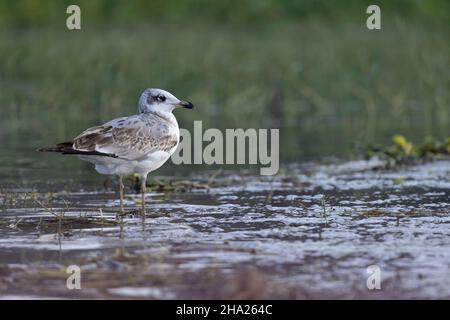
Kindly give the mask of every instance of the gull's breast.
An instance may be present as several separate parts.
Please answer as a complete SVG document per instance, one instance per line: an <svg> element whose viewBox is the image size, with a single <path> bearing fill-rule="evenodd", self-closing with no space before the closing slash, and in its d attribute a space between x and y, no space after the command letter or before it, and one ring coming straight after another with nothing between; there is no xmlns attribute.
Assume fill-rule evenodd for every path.
<svg viewBox="0 0 450 320"><path fill-rule="evenodd" d="M142 174L146 174L157 169L163 165L170 157L173 152L167 152L160 150L162 151L157 151L147 154L146 156L139 160L134 161L134 173Z"/></svg>
<svg viewBox="0 0 450 320"><path fill-rule="evenodd" d="M168 138L163 140L159 146L159 148L150 152L140 159L136 161L134 173L142 174L146 174L157 169L163 165L171 156L177 148L179 144L179 131L177 127L177 130L173 130L172 134Z"/></svg>

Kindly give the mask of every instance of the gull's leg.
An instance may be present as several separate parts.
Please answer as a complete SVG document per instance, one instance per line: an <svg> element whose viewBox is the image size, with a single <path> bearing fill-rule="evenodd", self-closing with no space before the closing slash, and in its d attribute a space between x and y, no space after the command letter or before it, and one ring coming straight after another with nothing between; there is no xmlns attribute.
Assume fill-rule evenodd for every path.
<svg viewBox="0 0 450 320"><path fill-rule="evenodd" d="M124 214L124 192L123 177L121 176L119 176L119 184L120 192L119 190L120 196L120 205L121 213Z"/></svg>
<svg viewBox="0 0 450 320"><path fill-rule="evenodd" d="M141 177L141 193L142 209L142 213L145 217L145 201L146 183L147 177L146 175Z"/></svg>

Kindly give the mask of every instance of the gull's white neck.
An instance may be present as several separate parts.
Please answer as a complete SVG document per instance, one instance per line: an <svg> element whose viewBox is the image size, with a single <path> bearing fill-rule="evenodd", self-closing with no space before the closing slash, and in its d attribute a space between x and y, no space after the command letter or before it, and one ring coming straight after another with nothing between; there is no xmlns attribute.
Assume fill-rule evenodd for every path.
<svg viewBox="0 0 450 320"><path fill-rule="evenodd" d="M168 122L169 124L178 128L178 123L176 119L176 118L171 111L167 111L163 110L162 111L158 110L159 111L153 110L152 111L144 113L141 114L145 117L147 115L155 115Z"/></svg>

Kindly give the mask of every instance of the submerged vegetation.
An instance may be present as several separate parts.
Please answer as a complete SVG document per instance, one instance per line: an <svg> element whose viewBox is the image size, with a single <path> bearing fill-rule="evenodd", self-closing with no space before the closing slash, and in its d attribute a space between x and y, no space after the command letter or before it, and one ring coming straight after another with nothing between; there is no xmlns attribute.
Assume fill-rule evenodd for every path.
<svg viewBox="0 0 450 320"><path fill-rule="evenodd" d="M387 160L389 165L402 164L417 160L435 159L440 156L450 156L450 137L449 137L442 141L436 140L430 136L425 139L423 143L419 144L415 144L409 141L402 135L397 135L393 136L392 141L393 144L387 147L382 147L378 146L370 147L367 151L367 155L370 159L376 157Z"/></svg>

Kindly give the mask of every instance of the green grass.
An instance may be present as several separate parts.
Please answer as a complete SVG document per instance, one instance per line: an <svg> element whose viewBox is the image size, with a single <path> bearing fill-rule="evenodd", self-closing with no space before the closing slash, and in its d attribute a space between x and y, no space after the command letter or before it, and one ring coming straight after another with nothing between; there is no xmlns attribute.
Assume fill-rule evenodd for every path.
<svg viewBox="0 0 450 320"><path fill-rule="evenodd" d="M181 98L192 101L197 107L193 111L179 110L177 116L182 127L191 128L193 120L204 120L203 127L232 128L236 127L281 128L282 145L280 154L284 159L313 154L343 154L351 149L354 143L387 142L393 134L401 133L418 140L425 135L447 137L450 126L450 44L448 40L449 26L434 26L394 17L383 17L383 31L368 31L364 22L348 21L344 18L328 22L317 17L296 22L273 24L265 27L229 26L202 23L178 24L152 24L102 28L86 24L81 31L75 32L55 28L1 29L0 34L0 140L2 144L26 146L31 141L52 143L72 137L88 126L97 124L118 116L136 113L138 95L147 86L166 88Z"/></svg>

